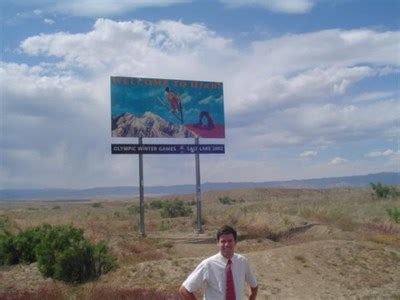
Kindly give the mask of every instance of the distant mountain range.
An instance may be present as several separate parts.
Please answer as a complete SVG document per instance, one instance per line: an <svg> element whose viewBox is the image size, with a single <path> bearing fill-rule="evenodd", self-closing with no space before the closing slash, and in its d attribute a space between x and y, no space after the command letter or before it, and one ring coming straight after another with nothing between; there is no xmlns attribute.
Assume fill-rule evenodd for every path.
<svg viewBox="0 0 400 300"><path fill-rule="evenodd" d="M380 182L386 185L400 185L400 172L385 172L358 176L337 177L281 181L257 182L238 182L216 183L204 183L201 187L202 192L214 190L221 190L245 188L266 188L271 187L294 188L321 188L344 187L366 187L372 182ZM81 200L97 198L116 197L136 197L139 193L139 187L120 186L118 187L101 187L86 189L63 189L59 188L43 189L0 189L0 200L76 200ZM188 184L184 185L160 186L144 187L145 191L145 196L155 195L195 193L195 185Z"/></svg>

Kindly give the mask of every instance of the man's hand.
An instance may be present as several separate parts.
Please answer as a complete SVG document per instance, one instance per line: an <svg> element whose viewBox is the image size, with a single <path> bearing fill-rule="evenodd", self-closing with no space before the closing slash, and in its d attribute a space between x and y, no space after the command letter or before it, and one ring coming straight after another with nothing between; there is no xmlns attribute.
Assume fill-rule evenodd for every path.
<svg viewBox="0 0 400 300"><path fill-rule="evenodd" d="M184 286L181 286L179 290L179 294L181 295L182 299L187 300L196 300L196 298L193 293L189 292Z"/></svg>
<svg viewBox="0 0 400 300"><path fill-rule="evenodd" d="M254 287L255 288L251 287L250 288L251 292L249 298L249 300L255 300L258 292L258 286Z"/></svg>

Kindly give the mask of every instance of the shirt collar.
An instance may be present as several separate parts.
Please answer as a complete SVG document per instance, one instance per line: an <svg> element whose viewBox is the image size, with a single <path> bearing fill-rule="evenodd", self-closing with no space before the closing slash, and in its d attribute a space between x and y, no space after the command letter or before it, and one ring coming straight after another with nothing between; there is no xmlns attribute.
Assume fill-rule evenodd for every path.
<svg viewBox="0 0 400 300"><path fill-rule="evenodd" d="M221 260L226 264L228 261L229 260L220 253L222 252L219 252L218 255ZM235 258L236 254L235 252L231 258L232 262Z"/></svg>

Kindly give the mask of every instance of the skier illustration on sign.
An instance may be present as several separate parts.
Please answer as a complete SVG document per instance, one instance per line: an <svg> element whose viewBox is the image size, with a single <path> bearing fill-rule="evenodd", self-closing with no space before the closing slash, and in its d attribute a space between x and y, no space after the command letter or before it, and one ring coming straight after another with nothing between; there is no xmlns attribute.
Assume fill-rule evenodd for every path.
<svg viewBox="0 0 400 300"><path fill-rule="evenodd" d="M165 96L167 99L169 103L171 108L171 112L179 112L180 110L180 100L178 96L167 87L165 89Z"/></svg>

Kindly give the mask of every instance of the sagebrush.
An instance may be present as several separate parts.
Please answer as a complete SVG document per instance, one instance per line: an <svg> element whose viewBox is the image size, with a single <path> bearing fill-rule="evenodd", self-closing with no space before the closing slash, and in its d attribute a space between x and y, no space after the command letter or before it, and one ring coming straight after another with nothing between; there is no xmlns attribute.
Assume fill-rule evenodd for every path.
<svg viewBox="0 0 400 300"><path fill-rule="evenodd" d="M390 210L390 208L386 210L387 213L391 220L398 224L400 224L400 208L391 208Z"/></svg>
<svg viewBox="0 0 400 300"><path fill-rule="evenodd" d="M85 239L83 230L69 225L62 225L52 226L48 224L27 229L15 235L7 233L0 236L0 265L11 265L21 263L27 263L38 262L39 271L46 277L50 277L67 282L76 283L84 282L95 278L116 268L116 259L108 254L108 249L105 244L101 242L94 244Z"/></svg>

